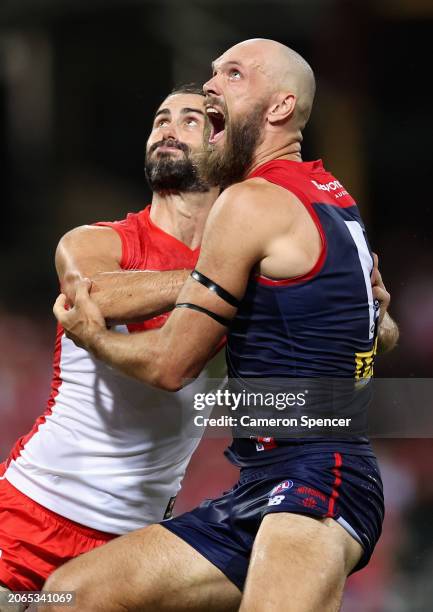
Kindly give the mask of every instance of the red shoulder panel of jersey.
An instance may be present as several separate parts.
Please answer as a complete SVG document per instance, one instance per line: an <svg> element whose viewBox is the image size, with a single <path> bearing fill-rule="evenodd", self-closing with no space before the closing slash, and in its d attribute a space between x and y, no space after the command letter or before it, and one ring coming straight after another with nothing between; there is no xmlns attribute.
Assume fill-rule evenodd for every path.
<svg viewBox="0 0 433 612"><path fill-rule="evenodd" d="M93 225L110 227L118 233L122 243L122 258L120 264L121 268L126 269L138 269L142 256L139 236L142 230L140 227L139 213L129 213L125 219L119 221L109 222L98 222Z"/></svg>
<svg viewBox="0 0 433 612"><path fill-rule="evenodd" d="M174 236L168 233L154 223L151 218L151 206L147 207L138 213L129 213L124 220L113 222L103 222L95 224L110 227L117 231L122 241L122 256L121 267L126 270L138 269L143 270L163 271L181 269L194 269L199 255L199 248L193 250ZM164 313L141 323L129 324L128 328L130 332L134 332L160 328L166 321L170 313Z"/></svg>
<svg viewBox="0 0 433 612"><path fill-rule="evenodd" d="M260 284L271 287L286 286L308 281L315 277L321 270L326 259L327 249L326 237L319 218L312 204L318 200L311 197L310 176L326 173L320 160L313 162L297 162L286 160L273 160L257 168L248 178L254 178L259 177L285 188L292 193L300 200L311 217L320 235L322 247L317 260L312 268L306 273L295 277L282 279L271 279L259 274L253 276L254 280Z"/></svg>
<svg viewBox="0 0 433 612"><path fill-rule="evenodd" d="M247 177L250 178L260 177L286 188L299 198L299 191L303 194L305 199L311 203L319 203L344 208L355 206L355 202L343 185L330 173L326 171L321 160L310 162L300 162L289 160L273 160L260 166Z"/></svg>
<svg viewBox="0 0 433 612"><path fill-rule="evenodd" d="M122 256L121 267L126 270L136 269L162 271L180 269L194 269L199 255L199 248L192 250L185 244L153 223L150 215L152 207L148 206L138 213L129 213L124 220L112 222L101 222L94 224L110 227L117 231L122 241Z"/></svg>

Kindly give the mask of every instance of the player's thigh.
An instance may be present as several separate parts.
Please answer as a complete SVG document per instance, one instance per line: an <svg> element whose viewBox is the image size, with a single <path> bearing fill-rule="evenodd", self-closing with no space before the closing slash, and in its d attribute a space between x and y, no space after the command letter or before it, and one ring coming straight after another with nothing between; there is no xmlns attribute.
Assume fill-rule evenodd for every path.
<svg viewBox="0 0 433 612"><path fill-rule="evenodd" d="M337 523L332 519L318 519L303 515L287 513L270 513L263 520L255 541L251 558L243 600L240 610L244 612L268 612L284 610L288 612L336 612L340 607L341 598L346 578L362 556L362 546Z"/></svg>
<svg viewBox="0 0 433 612"><path fill-rule="evenodd" d="M14 600L14 593L0 583L0 612L23 612L27 606L25 604L15 603L17 604L12 603Z"/></svg>
<svg viewBox="0 0 433 612"><path fill-rule="evenodd" d="M152 611L204 611L211 612L237 610L240 602L241 592L226 577L223 573L185 542L160 525L154 525L119 538L69 562L57 570L46 582L44 589L54 591L75 591L76 599L74 609L84 612ZM53 612L57 609L50 606L47 612Z"/></svg>

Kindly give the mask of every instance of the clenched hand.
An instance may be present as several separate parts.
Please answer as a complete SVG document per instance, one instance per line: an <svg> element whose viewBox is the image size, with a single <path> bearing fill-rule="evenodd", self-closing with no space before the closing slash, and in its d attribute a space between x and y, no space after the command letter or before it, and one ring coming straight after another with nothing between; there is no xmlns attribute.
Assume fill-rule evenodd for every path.
<svg viewBox="0 0 433 612"><path fill-rule="evenodd" d="M74 305L73 307L68 307L68 301L66 295L60 294L56 300L53 309L54 314L60 324L63 328L67 337L71 339L76 345L91 351L96 337L107 330L105 321L98 306L91 298L89 294L91 287L91 282L88 278L78 282Z"/></svg>

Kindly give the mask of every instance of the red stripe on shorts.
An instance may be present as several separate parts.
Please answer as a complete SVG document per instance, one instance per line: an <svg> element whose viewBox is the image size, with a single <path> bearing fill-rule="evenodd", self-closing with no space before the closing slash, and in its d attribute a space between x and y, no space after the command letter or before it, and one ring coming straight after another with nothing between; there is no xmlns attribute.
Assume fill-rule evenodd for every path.
<svg viewBox="0 0 433 612"><path fill-rule="evenodd" d="M325 517L333 517L335 514L335 504L336 500L339 496L339 489L342 482L341 473L340 469L342 465L342 457L340 453L336 452L334 455L334 467L332 471L335 477L331 494L328 505L328 511Z"/></svg>

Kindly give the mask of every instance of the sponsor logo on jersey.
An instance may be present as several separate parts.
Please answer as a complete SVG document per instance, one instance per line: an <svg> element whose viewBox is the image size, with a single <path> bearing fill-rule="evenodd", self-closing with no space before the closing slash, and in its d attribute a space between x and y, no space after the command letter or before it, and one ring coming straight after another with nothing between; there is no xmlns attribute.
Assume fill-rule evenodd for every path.
<svg viewBox="0 0 433 612"><path fill-rule="evenodd" d="M332 181L325 184L321 184L316 181L313 180L311 181L317 189L321 191L325 191L331 194L337 199L344 197L349 195L343 185L337 180Z"/></svg>
<svg viewBox="0 0 433 612"><path fill-rule="evenodd" d="M271 497L278 494L282 492L290 489L293 487L293 483L291 480L287 480L282 482L273 488L270 493L270 497Z"/></svg>
<svg viewBox="0 0 433 612"><path fill-rule="evenodd" d="M339 189L344 189L343 185L337 180L335 180L325 184L321 184L317 182L314 180L310 181L313 183L316 188L322 191L326 191L328 192L335 191Z"/></svg>

